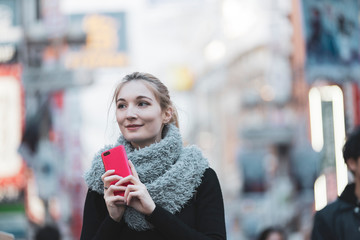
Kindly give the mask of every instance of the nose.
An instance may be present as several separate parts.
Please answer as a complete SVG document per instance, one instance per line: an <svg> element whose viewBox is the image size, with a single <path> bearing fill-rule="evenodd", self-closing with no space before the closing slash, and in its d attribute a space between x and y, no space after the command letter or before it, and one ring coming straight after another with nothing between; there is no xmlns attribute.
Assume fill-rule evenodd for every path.
<svg viewBox="0 0 360 240"><path fill-rule="evenodd" d="M135 107L130 105L129 105L127 109L126 110L126 118L131 119L136 118L137 116L137 111Z"/></svg>

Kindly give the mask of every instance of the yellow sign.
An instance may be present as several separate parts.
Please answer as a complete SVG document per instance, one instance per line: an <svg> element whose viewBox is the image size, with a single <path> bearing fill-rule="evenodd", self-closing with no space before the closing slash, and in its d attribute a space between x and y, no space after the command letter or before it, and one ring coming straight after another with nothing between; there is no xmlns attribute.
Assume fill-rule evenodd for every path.
<svg viewBox="0 0 360 240"><path fill-rule="evenodd" d="M91 52L84 52L80 53L69 53L66 62L66 67L71 69L80 68L90 68L111 67L122 67L126 65L127 63L127 58L125 54L119 53L111 53Z"/></svg>
<svg viewBox="0 0 360 240"><path fill-rule="evenodd" d="M174 88L179 91L188 91L193 88L194 82L194 77L190 70L186 67L176 67L174 70L174 79L175 85L174 83Z"/></svg>
<svg viewBox="0 0 360 240"><path fill-rule="evenodd" d="M88 68L111 67L121 67L127 65L127 56L123 53L117 52L119 42L118 31L118 23L113 17L95 14L87 16L83 19L83 25L87 35L86 38L86 44L82 50L78 52L72 52L68 53L65 63L66 67L71 69L78 68Z"/></svg>

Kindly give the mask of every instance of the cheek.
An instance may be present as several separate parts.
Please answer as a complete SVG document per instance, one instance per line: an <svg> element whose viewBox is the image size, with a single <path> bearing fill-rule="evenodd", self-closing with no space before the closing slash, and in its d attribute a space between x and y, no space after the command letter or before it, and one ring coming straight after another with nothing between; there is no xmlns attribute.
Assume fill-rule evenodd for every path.
<svg viewBox="0 0 360 240"><path fill-rule="evenodd" d="M142 113L141 117L144 121L155 122L161 122L162 120L162 116L160 111L156 110L157 111L151 111L143 112L143 115Z"/></svg>
<svg viewBox="0 0 360 240"><path fill-rule="evenodd" d="M117 111L115 117L116 117L116 121L120 124L122 121L123 123L124 118L123 114Z"/></svg>

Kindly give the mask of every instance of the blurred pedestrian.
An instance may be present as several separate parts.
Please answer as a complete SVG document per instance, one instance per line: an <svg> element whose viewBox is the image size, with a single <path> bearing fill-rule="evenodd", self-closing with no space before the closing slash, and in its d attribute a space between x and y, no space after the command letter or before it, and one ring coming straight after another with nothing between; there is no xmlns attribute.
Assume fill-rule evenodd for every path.
<svg viewBox="0 0 360 240"><path fill-rule="evenodd" d="M312 234L311 240L337 240L341 239L348 240L360 240L360 162L360 125L348 137L343 148L343 156L344 160L354 177L354 182L347 185L341 195L335 201L316 213L314 219Z"/></svg>
<svg viewBox="0 0 360 240"><path fill-rule="evenodd" d="M270 226L272 227L268 227L262 230L257 239L258 240L286 240L286 237L285 232L281 227L275 226Z"/></svg>
<svg viewBox="0 0 360 240"><path fill-rule="evenodd" d="M59 240L61 239L61 235L59 229L55 226L50 225L46 225L38 229L35 235L35 240Z"/></svg>
<svg viewBox="0 0 360 240"><path fill-rule="evenodd" d="M104 147L94 157L91 168L85 175L85 180L89 188L85 203L81 240L94 239L179 239L226 239L223 199L218 179L216 173L209 167L208 162L197 147L193 146L184 147L178 127L176 110L170 99L167 87L155 77L149 74L136 72L124 77L115 90L113 97L116 107L116 119L122 134L114 145ZM124 145L127 153L131 170L133 175L122 178L117 175L113 175L112 169L105 172L100 153L119 145ZM114 195L114 191L125 191L124 196ZM128 182L132 183L127 186L120 186ZM116 181L115 185L109 184Z"/></svg>

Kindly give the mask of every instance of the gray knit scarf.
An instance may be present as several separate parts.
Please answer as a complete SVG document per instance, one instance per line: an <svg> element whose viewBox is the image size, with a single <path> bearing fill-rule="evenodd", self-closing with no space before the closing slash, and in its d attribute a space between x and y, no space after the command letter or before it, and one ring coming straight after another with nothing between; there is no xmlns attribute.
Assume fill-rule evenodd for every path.
<svg viewBox="0 0 360 240"><path fill-rule="evenodd" d="M104 186L100 176L105 172L101 157L101 153L113 147L124 144L128 158L134 165L142 183L146 185L148 191L155 203L172 213L179 212L182 208L192 197L200 183L204 172L209 166L207 159L203 157L202 153L197 147L193 146L183 147L182 139L178 129L174 124L168 124L164 130L164 138L159 142L140 149L134 149L130 143L120 136L115 145L108 145L101 149L94 157L91 168L86 172L84 177L86 182L90 189L103 195ZM145 216L128 206L124 214L124 219L128 226L133 229L139 231L147 230L152 228L151 224L145 220Z"/></svg>

